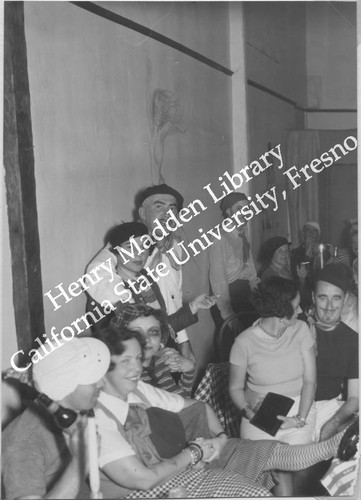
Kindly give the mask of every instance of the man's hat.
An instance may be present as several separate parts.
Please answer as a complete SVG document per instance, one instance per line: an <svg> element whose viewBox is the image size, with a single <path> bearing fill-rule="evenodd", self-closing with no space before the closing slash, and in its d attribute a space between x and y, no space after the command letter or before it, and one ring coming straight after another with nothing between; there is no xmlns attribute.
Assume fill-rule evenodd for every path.
<svg viewBox="0 0 361 500"><path fill-rule="evenodd" d="M284 237L279 236L275 236L266 241L263 245L261 251L261 258L265 260L271 260L276 251L276 250L285 245L291 246L288 240Z"/></svg>
<svg viewBox="0 0 361 500"><path fill-rule="evenodd" d="M344 264L340 263L332 263L327 265L317 273L315 281L315 285L319 281L323 281L331 284L337 287L346 293L348 291L352 288L352 273L348 266Z"/></svg>
<svg viewBox="0 0 361 500"><path fill-rule="evenodd" d="M247 196L243 193L238 192L234 192L229 194L224 198L223 198L220 204L221 211L225 216L225 211L230 208L236 203L239 201L247 201Z"/></svg>
<svg viewBox="0 0 361 500"><path fill-rule="evenodd" d="M180 210L183 206L184 199L182 195L177 191L171 187L166 184L162 184L158 185L150 186L140 193L138 201L140 207L144 201L149 197L158 194L167 194L172 196L176 199L178 210Z"/></svg>
<svg viewBox="0 0 361 500"><path fill-rule="evenodd" d="M33 363L33 379L38 390L54 400L58 401L70 394L76 389L78 385L87 385L96 383L103 377L109 368L110 360L110 353L108 348L104 343L97 339L93 338L76 338L66 342L60 346L57 342L50 340L44 344L44 349L49 350L49 342L54 347L53 351L46 354L42 348L39 348L34 356L40 361Z"/></svg>

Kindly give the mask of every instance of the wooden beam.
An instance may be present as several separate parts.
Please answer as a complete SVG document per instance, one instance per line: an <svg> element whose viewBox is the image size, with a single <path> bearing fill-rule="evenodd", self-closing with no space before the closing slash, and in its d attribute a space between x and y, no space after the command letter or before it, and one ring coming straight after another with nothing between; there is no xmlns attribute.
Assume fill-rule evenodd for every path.
<svg viewBox="0 0 361 500"><path fill-rule="evenodd" d="M44 333L44 319L40 256L40 246L38 228L32 130L31 122L29 84L28 77L26 44L24 26L24 2L9 2L4 3L4 154L5 180L13 281L13 298L18 346L26 352L29 350L34 339Z"/></svg>
<svg viewBox="0 0 361 500"><path fill-rule="evenodd" d="M193 50L186 46L162 34L157 32L150 28L135 22L101 6L88 1L71 1L70 3L110 21L142 34L149 38L150 38L170 47L212 68L229 76L233 76L233 71L198 52Z"/></svg>

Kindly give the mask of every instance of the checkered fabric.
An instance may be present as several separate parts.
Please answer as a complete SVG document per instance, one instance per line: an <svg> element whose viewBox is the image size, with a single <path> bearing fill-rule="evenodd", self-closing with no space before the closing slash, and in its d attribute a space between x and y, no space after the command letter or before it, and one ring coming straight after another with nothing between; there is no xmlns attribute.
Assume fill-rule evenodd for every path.
<svg viewBox="0 0 361 500"><path fill-rule="evenodd" d="M115 313L110 323L111 326L117 328L127 327L130 322L140 317L149 315L149 307L145 305L136 303L129 304L118 304Z"/></svg>
<svg viewBox="0 0 361 500"><path fill-rule="evenodd" d="M263 497L272 496L268 490L260 486L257 486L244 476L240 474L236 474L224 471L196 470L186 470L176 476L163 484L150 490L138 490L133 492L124 498L168 498L168 493L171 488L182 486L187 489L188 498L221 498L234 497L238 498L243 497Z"/></svg>
<svg viewBox="0 0 361 500"><path fill-rule="evenodd" d="M228 361L224 363L214 364L212 363L208 365L205 373L194 394L194 398L207 403L213 408L223 427L229 437L239 437L240 433L240 426L241 416L239 411L233 403L229 395L228 387L229 373L230 365Z"/></svg>
<svg viewBox="0 0 361 500"><path fill-rule="evenodd" d="M278 442L266 440L255 441L236 438L230 438L226 444L219 459L215 460L209 464L211 469L222 470L233 473L238 473L247 478L252 482L267 488L269 491L278 483L277 472L268 469L267 465L274 454L275 449L278 447Z"/></svg>

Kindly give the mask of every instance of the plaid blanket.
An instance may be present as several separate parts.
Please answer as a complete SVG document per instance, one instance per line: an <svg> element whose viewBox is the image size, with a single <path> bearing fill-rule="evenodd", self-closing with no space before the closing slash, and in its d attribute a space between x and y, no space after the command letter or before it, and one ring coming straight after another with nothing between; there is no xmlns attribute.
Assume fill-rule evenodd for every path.
<svg viewBox="0 0 361 500"><path fill-rule="evenodd" d="M229 437L240 437L240 428L241 414L232 401L229 395L228 389L229 371L230 365L228 361L224 363L214 364L212 363L208 365L207 369L194 394L194 398L207 403L213 408L228 436Z"/></svg>

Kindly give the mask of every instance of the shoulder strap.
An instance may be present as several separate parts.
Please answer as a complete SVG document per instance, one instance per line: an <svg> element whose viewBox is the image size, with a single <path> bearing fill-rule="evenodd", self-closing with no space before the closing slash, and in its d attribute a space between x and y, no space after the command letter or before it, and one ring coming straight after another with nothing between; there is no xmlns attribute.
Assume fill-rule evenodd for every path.
<svg viewBox="0 0 361 500"><path fill-rule="evenodd" d="M111 419L116 423L118 431L124 436L122 437L126 437L125 431L124 431L123 427L113 413L104 405L99 401L98 400L97 405L110 419Z"/></svg>

